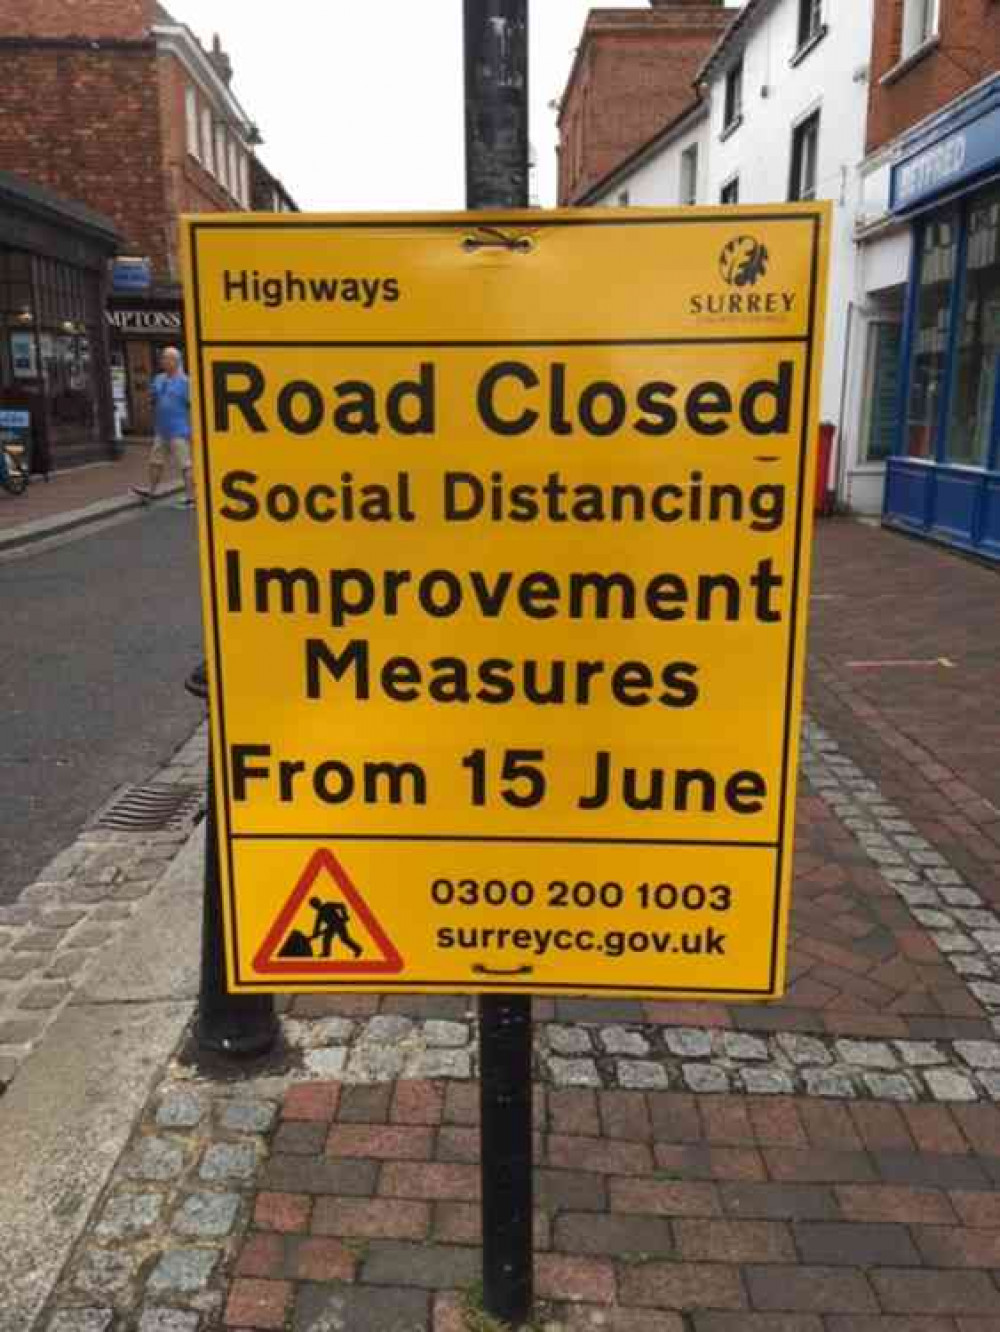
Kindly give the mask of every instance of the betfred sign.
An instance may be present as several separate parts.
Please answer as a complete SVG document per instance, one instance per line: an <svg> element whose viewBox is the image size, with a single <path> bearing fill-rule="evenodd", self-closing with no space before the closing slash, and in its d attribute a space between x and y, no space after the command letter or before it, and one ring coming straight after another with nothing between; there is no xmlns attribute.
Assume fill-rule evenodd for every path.
<svg viewBox="0 0 1000 1332"><path fill-rule="evenodd" d="M761 211L575 212L392 218L191 219L187 222L189 334L196 391L203 585L209 643L231 988L236 990L348 989L772 997L783 991L826 255L826 207L798 205Z"/></svg>

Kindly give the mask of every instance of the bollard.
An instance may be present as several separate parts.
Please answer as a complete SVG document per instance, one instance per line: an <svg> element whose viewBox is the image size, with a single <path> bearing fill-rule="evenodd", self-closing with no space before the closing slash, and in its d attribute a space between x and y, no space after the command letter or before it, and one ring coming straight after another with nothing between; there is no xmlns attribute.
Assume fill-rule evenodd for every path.
<svg viewBox="0 0 1000 1332"><path fill-rule="evenodd" d="M264 1054L276 1043L280 1030L271 994L251 995L232 995L227 990L216 812L214 794L215 775L211 749L208 760L206 830L200 991L196 1024L196 1040L203 1050L238 1058L250 1058ZM185 687L191 694L207 702L208 689L205 663L201 663L186 680Z"/></svg>

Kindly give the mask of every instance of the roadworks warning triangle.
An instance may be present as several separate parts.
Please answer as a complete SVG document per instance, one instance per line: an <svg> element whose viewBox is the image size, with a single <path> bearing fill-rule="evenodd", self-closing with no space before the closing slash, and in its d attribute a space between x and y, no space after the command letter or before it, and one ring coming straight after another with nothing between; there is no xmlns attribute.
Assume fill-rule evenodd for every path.
<svg viewBox="0 0 1000 1332"><path fill-rule="evenodd" d="M403 960L335 855L327 849L319 849L311 856L298 882L254 958L253 966L258 973L283 976L343 976L399 973L404 967Z"/></svg>

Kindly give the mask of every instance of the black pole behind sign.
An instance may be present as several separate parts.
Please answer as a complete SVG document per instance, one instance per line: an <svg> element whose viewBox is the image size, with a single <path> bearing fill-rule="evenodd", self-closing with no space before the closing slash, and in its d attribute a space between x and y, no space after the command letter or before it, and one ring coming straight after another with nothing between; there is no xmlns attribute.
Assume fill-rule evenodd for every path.
<svg viewBox="0 0 1000 1332"><path fill-rule="evenodd" d="M482 996L480 1002L482 1208L484 1305L487 1314L515 1327L530 1316L533 1295L532 1186L532 1032L530 996ZM467 206L476 210L527 207L529 198L528 81L528 0L464 0Z"/></svg>
<svg viewBox="0 0 1000 1332"><path fill-rule="evenodd" d="M213 764L210 750L208 764L201 970L196 1038L202 1050L230 1056L248 1058L264 1054L276 1043L279 1031L273 996L269 994L253 995L228 993L226 976L219 859L220 853L216 815ZM207 700L208 686L204 662L187 678L186 689L196 697Z"/></svg>

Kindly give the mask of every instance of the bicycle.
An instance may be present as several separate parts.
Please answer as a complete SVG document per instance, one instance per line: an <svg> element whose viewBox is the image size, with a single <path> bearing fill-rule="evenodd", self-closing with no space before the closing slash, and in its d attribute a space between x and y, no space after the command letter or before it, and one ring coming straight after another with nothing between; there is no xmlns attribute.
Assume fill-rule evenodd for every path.
<svg viewBox="0 0 1000 1332"><path fill-rule="evenodd" d="M20 496L27 490L30 480L30 475L24 462L25 446L8 442L0 439L0 485L13 496Z"/></svg>

